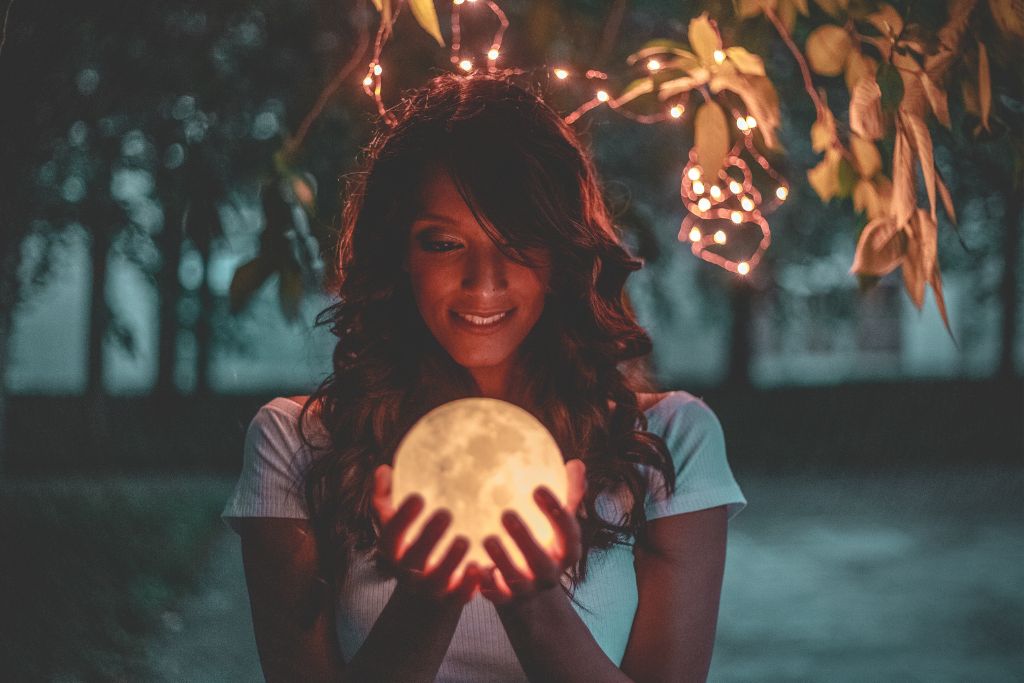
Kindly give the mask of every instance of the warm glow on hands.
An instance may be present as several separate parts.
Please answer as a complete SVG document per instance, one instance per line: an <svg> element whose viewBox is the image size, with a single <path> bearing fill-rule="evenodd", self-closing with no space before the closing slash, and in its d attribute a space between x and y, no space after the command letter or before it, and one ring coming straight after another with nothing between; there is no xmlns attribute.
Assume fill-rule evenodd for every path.
<svg viewBox="0 0 1024 683"><path fill-rule="evenodd" d="M555 532L555 541L545 547L537 541L515 512L507 509L502 517L503 524L527 562L527 568L520 568L513 562L502 542L497 536L488 537L483 544L495 565L491 572L485 571L481 578L480 593L497 605L503 604L558 586L563 573L578 562L582 552L580 527L576 518L576 512L586 490L585 465L582 460L575 459L566 463L565 467L569 482L569 498L564 508L547 487L538 487L534 493L534 501L547 518Z"/></svg>

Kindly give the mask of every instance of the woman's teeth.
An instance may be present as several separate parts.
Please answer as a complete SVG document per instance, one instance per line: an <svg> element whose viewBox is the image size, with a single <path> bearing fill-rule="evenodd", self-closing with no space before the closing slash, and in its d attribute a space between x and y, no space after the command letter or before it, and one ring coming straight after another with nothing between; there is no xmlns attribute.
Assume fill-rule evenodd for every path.
<svg viewBox="0 0 1024 683"><path fill-rule="evenodd" d="M508 315L509 311L505 311L505 312L486 317L477 316L468 314L456 313L462 319L473 324L480 325L486 325L495 323Z"/></svg>

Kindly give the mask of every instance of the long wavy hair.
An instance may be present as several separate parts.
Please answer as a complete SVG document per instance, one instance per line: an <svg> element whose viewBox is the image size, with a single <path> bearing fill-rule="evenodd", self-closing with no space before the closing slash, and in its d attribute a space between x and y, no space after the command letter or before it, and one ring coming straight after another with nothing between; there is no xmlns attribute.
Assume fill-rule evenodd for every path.
<svg viewBox="0 0 1024 683"><path fill-rule="evenodd" d="M426 412L449 401L480 394L468 371L456 363L431 335L418 311L402 261L425 174L442 163L484 230L508 258L530 265L523 254L530 247L546 247L551 255L551 285L541 317L523 342L511 400L531 412L550 430L566 459L581 458L586 462L587 491L577 514L582 530L583 558L568 572L572 591L586 578L589 553L619 543L644 542L644 503L650 481L636 465L648 465L660 472L669 491L675 490L675 471L664 439L649 432L636 393L652 389L645 361L653 344L637 322L623 287L628 275L642 266L622 247L603 197L593 165L571 128L537 94L502 77L443 75L405 96L393 110L398 124L376 133L362 155L358 171L349 175L336 252L335 303L317 315L316 325L328 325L338 340L333 353L333 371L310 396L300 415L300 431L308 447L317 448L302 427L314 405L329 440L304 474L305 501L320 553L322 576L340 592L353 550L372 550L379 531L371 506L375 468L391 462L401 436ZM629 491L627 510L619 519L602 519L595 505L600 494L624 486Z"/></svg>

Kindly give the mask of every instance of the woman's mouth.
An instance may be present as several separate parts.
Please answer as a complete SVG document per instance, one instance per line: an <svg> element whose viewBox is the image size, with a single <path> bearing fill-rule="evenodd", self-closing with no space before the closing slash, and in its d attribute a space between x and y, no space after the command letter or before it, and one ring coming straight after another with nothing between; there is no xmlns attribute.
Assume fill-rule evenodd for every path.
<svg viewBox="0 0 1024 683"><path fill-rule="evenodd" d="M479 315L472 313L464 313L456 311L451 311L451 315L453 319L461 328L477 332L486 331L490 331L499 327L513 315L516 309L515 308L489 315Z"/></svg>

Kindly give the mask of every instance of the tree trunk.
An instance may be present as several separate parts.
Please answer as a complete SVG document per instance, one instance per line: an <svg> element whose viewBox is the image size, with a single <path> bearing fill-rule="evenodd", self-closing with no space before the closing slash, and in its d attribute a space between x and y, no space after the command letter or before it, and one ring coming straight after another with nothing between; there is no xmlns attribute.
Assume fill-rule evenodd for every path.
<svg viewBox="0 0 1024 683"><path fill-rule="evenodd" d="M751 382L750 373L752 355L751 326L753 288L746 279L737 278L732 283L730 289L730 305L732 317L729 341L727 373L726 383L733 388L748 388Z"/></svg>
<svg viewBox="0 0 1024 683"><path fill-rule="evenodd" d="M211 245L209 239L201 242L197 246L200 252L203 268L202 279L197 293L199 305L199 314L197 318L195 329L196 345L196 376L195 393L199 396L205 396L210 393L209 374L211 362L213 345L212 332L212 323L214 303L212 293L209 287L209 270L211 262Z"/></svg>
<svg viewBox="0 0 1024 683"><path fill-rule="evenodd" d="M8 457L7 422L7 400L6 383L10 342L13 331L13 319L18 287L17 267L20 245L17 241L4 239L5 247L0 265L0 479L3 478Z"/></svg>
<svg viewBox="0 0 1024 683"><path fill-rule="evenodd" d="M104 343L108 326L110 313L106 296L106 289L110 243L110 228L101 221L94 220L89 226L91 237L90 252L91 270L89 327L87 345L87 375L86 392L90 446L97 453L106 444L108 432L106 413L105 388L103 383L104 367Z"/></svg>
<svg viewBox="0 0 1024 683"><path fill-rule="evenodd" d="M163 198L165 219L163 229L158 240L162 263L156 279L158 291L158 341L157 374L154 392L159 397L166 398L174 396L178 393L175 381L176 359L176 343L179 326L178 321L178 307L180 299L180 289L179 272L183 239L181 224L182 217L180 201L174 201L173 196L169 194Z"/></svg>

